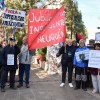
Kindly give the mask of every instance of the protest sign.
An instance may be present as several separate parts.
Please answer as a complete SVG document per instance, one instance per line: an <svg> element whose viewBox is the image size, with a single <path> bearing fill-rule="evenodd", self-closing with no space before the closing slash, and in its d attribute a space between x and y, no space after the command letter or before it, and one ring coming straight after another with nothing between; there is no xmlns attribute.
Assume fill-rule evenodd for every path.
<svg viewBox="0 0 100 100"><path fill-rule="evenodd" d="M84 60L88 60L89 58L89 50L84 50L80 51L75 53L75 54L77 62L81 61L80 56L80 55L84 54Z"/></svg>
<svg viewBox="0 0 100 100"><path fill-rule="evenodd" d="M96 32L98 33L95 33L95 39L96 41L100 41L100 32Z"/></svg>
<svg viewBox="0 0 100 100"><path fill-rule="evenodd" d="M2 19L2 25L5 26L9 26L19 28L23 28L24 26L25 12L23 11L17 10L6 8L5 7Z"/></svg>
<svg viewBox="0 0 100 100"><path fill-rule="evenodd" d="M64 7L60 8L62 9L32 9L29 11L29 15L28 30L28 45L30 50L33 49L39 48L51 45L65 41L66 30L64 17Z"/></svg>
<svg viewBox="0 0 100 100"><path fill-rule="evenodd" d="M96 68L100 68L100 50L90 50L89 59L88 67Z"/></svg>

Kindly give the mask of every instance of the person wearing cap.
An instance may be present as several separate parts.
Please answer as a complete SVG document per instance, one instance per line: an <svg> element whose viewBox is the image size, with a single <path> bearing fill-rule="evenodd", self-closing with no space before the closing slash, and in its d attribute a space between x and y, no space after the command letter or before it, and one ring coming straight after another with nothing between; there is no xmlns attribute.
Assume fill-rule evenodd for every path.
<svg viewBox="0 0 100 100"><path fill-rule="evenodd" d="M10 73L10 81L9 79L10 83L10 87L11 89L15 89L15 77L16 69L18 68L17 63L17 56L20 52L20 50L18 46L17 45L16 43L15 45L15 39L14 38L10 38L9 40L9 44L8 45L4 47L2 55L3 60L3 64L1 78L1 92L5 92L5 85L8 73L9 71Z"/></svg>
<svg viewBox="0 0 100 100"><path fill-rule="evenodd" d="M74 62L73 63L75 67L76 71L76 79L75 77L76 85L75 90L80 89L82 85L82 87L82 89L85 91L87 91L87 85L86 87L87 83L87 72L88 62L89 56L88 58L89 54L89 49L85 46L85 42L82 38L79 42L79 48L76 49L74 57ZM81 82L82 84L81 86Z"/></svg>

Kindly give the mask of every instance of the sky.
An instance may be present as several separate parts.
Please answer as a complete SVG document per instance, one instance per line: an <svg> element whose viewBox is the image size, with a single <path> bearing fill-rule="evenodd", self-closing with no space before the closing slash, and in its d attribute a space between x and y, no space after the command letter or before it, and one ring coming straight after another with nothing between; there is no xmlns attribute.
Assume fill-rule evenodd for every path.
<svg viewBox="0 0 100 100"><path fill-rule="evenodd" d="M78 4L78 8L81 12L82 14L82 18L87 29L88 33L88 38L91 39L95 39L95 33L100 31L100 29L97 29L98 25L100 28L100 0L77 0Z"/></svg>

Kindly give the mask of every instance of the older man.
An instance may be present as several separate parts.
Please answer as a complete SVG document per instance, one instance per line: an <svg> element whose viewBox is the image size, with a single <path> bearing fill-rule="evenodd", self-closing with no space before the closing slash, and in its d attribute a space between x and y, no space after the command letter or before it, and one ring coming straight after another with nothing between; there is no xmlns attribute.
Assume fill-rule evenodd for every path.
<svg viewBox="0 0 100 100"><path fill-rule="evenodd" d="M33 55L31 51L28 50L28 39L26 35L24 38L23 36L23 42L22 40L23 43L21 49L21 51L19 55L19 83L18 88L22 87L23 85L23 78L25 72L25 78L26 88L27 88L31 87L29 85L30 71L30 67L32 58L32 54Z"/></svg>
<svg viewBox="0 0 100 100"><path fill-rule="evenodd" d="M72 44L72 40L70 40L72 39L68 40L67 45L65 42L65 45L61 47L58 53L57 52L57 56L60 56L62 53L61 65L62 63L62 82L60 86L61 87L63 87L65 84L66 76L67 68L68 70L68 82L70 87L73 87L72 83L72 79L73 67L73 59L75 51L75 49L73 45Z"/></svg>

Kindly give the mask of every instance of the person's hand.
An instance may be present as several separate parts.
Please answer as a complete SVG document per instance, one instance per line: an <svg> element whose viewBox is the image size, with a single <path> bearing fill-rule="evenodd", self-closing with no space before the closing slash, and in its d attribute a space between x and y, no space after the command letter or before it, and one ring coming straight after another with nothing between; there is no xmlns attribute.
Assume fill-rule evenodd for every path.
<svg viewBox="0 0 100 100"><path fill-rule="evenodd" d="M100 69L98 69L98 72L100 72Z"/></svg>
<svg viewBox="0 0 100 100"><path fill-rule="evenodd" d="M61 55L58 53L55 55L58 57Z"/></svg>
<svg viewBox="0 0 100 100"><path fill-rule="evenodd" d="M73 65L73 68L76 68L76 65Z"/></svg>

